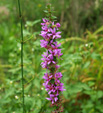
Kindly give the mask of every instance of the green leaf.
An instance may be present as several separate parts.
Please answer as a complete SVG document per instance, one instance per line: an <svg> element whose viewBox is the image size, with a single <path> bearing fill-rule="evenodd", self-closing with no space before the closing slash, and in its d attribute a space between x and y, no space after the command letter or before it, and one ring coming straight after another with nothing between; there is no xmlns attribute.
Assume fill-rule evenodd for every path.
<svg viewBox="0 0 103 113"><path fill-rule="evenodd" d="M97 98L99 98L103 97L103 91L97 91Z"/></svg>
<svg viewBox="0 0 103 113"><path fill-rule="evenodd" d="M101 58L100 54L98 54L94 52L91 54L91 56L92 58L97 60L101 60Z"/></svg>
<svg viewBox="0 0 103 113"><path fill-rule="evenodd" d="M55 16L51 16L51 19L56 19L58 17Z"/></svg>
<svg viewBox="0 0 103 113"><path fill-rule="evenodd" d="M48 10L44 10L45 13L48 13Z"/></svg>

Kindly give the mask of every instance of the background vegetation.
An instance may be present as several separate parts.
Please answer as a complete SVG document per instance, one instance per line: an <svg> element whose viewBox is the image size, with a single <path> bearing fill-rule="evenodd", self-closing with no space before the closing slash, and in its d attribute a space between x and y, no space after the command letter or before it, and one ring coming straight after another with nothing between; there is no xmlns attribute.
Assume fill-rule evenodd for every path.
<svg viewBox="0 0 103 113"><path fill-rule="evenodd" d="M64 60L59 61L61 66L60 70L63 75L63 81L66 88L66 91L63 92L63 99L62 103L64 107L64 113L103 113L103 0L22 0L23 23L24 27L24 41L25 39L24 48L24 66L25 100L25 107L26 113L49 113L54 110L50 106L50 102L46 101L47 94L42 85L43 81L42 77L45 71L40 65L41 61L41 55L45 50L40 47L40 40L43 39L39 35L41 28L40 24L41 20L45 15L43 11L45 8L46 4L50 1L56 12L55 14L58 18L58 20L61 24L62 38L57 42L62 43L62 50L63 54L62 59ZM0 0L0 113L22 113L22 104L21 87L20 52L21 48L20 47L20 27L17 0L3 0L5 1Z"/></svg>

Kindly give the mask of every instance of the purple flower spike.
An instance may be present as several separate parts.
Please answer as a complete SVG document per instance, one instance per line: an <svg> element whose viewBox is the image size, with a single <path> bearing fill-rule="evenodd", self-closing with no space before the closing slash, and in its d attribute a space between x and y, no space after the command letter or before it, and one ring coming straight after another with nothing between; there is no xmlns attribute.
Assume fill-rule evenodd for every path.
<svg viewBox="0 0 103 113"><path fill-rule="evenodd" d="M60 27L60 23L56 23L56 26L57 28Z"/></svg>
<svg viewBox="0 0 103 113"><path fill-rule="evenodd" d="M59 97L60 93L64 91L65 90L63 85L65 84L61 83L62 75L63 77L62 73L57 71L60 66L56 64L58 63L57 60L58 59L64 54L61 53L61 49L59 48L61 45L62 44L57 44L56 38L61 38L61 32L59 31L57 31L60 26L60 23L56 23L55 25L55 23L50 21L46 19L43 19L43 23L41 23L42 27L42 30L40 35L45 39L39 41L42 43L40 44L42 48L43 47L47 49L47 51L41 56L44 58L41 58L42 62L41 64L42 68L45 68L50 71L49 72L44 74L43 78L44 80L44 81L43 85L48 93L49 97L45 99L50 100L53 105L57 103L58 101L59 103Z"/></svg>

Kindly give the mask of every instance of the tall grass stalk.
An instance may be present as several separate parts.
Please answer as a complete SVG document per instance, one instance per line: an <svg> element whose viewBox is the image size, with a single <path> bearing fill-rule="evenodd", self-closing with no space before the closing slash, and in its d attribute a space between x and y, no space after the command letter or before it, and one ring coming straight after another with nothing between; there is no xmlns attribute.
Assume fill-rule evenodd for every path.
<svg viewBox="0 0 103 113"><path fill-rule="evenodd" d="M22 18L22 14L21 9L20 0L18 0L19 14L21 26L21 72L22 86L22 94L23 102L22 100L23 113L24 113L24 87L23 74L23 27Z"/></svg>

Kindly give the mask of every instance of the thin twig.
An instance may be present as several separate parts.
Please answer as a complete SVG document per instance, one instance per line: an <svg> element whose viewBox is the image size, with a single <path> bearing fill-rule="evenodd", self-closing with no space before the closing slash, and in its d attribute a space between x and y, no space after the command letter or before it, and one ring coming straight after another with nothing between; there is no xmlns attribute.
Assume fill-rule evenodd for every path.
<svg viewBox="0 0 103 113"><path fill-rule="evenodd" d="M21 8L20 4L20 0L18 0L19 14L21 26L21 69L22 83L22 93L23 103L22 101L23 107L23 113L24 113L24 87L23 74L23 31L22 18Z"/></svg>

